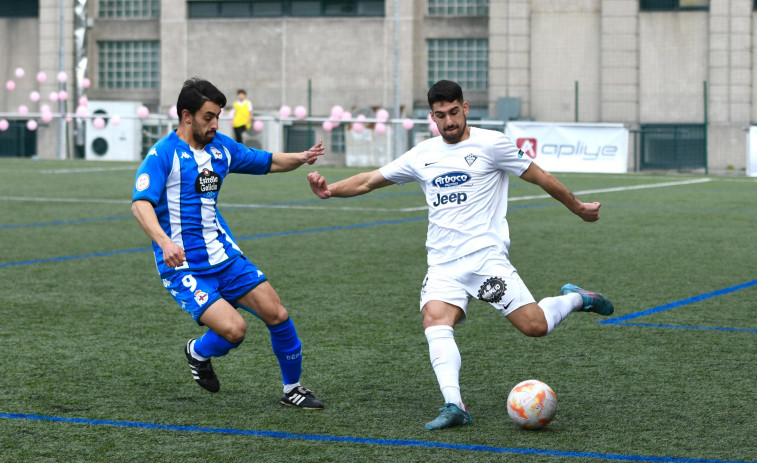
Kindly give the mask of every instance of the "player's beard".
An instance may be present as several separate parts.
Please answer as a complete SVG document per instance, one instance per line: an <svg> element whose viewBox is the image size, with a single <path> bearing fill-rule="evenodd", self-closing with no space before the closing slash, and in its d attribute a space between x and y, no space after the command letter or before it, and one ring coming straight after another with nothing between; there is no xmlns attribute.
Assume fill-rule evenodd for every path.
<svg viewBox="0 0 757 463"><path fill-rule="evenodd" d="M440 131L442 138L449 144L456 144L462 139L466 132L467 128L467 118L464 118L462 124L454 132L450 133L445 130Z"/></svg>
<svg viewBox="0 0 757 463"><path fill-rule="evenodd" d="M201 144L206 145L212 142L216 132L215 130L204 131L193 122L192 125L192 130L193 136L196 142Z"/></svg>

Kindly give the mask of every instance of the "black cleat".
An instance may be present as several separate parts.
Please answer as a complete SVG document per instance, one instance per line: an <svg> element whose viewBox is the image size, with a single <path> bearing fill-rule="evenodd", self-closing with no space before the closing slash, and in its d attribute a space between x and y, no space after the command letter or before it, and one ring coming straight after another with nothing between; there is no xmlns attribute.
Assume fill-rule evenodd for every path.
<svg viewBox="0 0 757 463"><path fill-rule="evenodd" d="M203 361L199 361L192 356L190 350L190 345L196 339L190 339L185 346L185 352L193 378L200 386L210 392L218 392L220 388L220 383L213 369L210 359Z"/></svg>
<svg viewBox="0 0 757 463"><path fill-rule="evenodd" d="M324 407L321 401L316 398L311 391L301 386L298 386L288 393L282 395L279 402L285 405L297 407L304 409L310 409L319 410Z"/></svg>

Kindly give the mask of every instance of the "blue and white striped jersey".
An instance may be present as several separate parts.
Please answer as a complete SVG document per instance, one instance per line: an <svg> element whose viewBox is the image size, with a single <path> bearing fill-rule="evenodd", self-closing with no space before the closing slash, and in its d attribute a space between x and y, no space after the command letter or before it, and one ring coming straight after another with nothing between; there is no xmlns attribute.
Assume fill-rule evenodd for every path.
<svg viewBox="0 0 757 463"><path fill-rule="evenodd" d="M163 277L185 269L199 270L217 266L242 253L226 223L217 209L217 200L223 180L228 173L240 173L263 175L270 171L273 153L249 148L220 133L216 133L214 139L201 150L194 150L173 131L152 146L137 172L133 193L133 201L146 200L153 204L160 226L173 242L184 249L187 261L184 265L175 269L167 267L164 262L161 248L153 241L153 247L158 272Z"/></svg>

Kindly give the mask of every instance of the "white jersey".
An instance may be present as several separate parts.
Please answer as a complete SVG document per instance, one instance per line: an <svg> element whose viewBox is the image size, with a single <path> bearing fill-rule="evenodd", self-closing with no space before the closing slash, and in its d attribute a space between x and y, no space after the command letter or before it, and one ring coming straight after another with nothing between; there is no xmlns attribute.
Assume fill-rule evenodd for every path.
<svg viewBox="0 0 757 463"><path fill-rule="evenodd" d="M508 254L510 238L506 219L508 196L509 172L519 177L531 165L531 159L525 155L501 132L470 127L470 138L456 144L446 144L440 136L423 141L397 159L379 169L385 178L399 184L415 181L419 183L425 194L429 210L429 221L426 245L429 266L452 261L481 249L493 246Z"/></svg>

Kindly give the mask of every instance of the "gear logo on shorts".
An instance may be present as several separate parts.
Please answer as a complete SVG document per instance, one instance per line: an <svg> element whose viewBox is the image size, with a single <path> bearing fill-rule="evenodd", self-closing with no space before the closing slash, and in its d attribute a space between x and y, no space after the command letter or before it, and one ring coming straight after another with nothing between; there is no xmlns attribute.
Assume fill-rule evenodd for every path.
<svg viewBox="0 0 757 463"><path fill-rule="evenodd" d="M506 284L503 279L496 277L491 277L483 283L478 292L477 298L483 301L491 303L500 302L506 290Z"/></svg>

